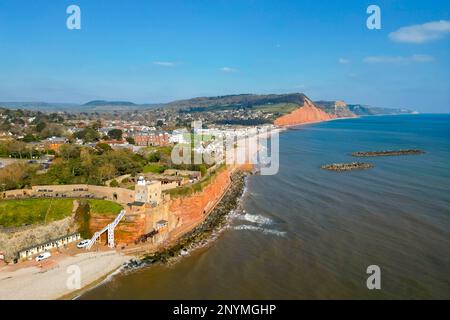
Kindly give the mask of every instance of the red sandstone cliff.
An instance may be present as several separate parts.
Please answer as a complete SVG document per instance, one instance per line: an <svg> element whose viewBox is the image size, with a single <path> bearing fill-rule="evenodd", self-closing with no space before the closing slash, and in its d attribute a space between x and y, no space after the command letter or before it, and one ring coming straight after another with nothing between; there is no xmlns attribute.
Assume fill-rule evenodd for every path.
<svg viewBox="0 0 450 320"><path fill-rule="evenodd" d="M275 120L273 124L280 126L286 126L318 122L330 120L336 118L336 116L329 114L322 110L316 107L309 99L305 99L303 106L286 115L280 117Z"/></svg>
<svg viewBox="0 0 450 320"><path fill-rule="evenodd" d="M145 219L141 218L137 216L133 216L131 221L125 221L131 217L127 215L117 226L115 230L115 242L118 244L130 244L134 243L136 239L140 236L145 233ZM93 214L91 217L89 224L89 228L91 231L93 233L103 228L114 220L115 216L105 216ZM101 237L101 242L106 244L107 240L107 233L105 232Z"/></svg>
<svg viewBox="0 0 450 320"><path fill-rule="evenodd" d="M221 198L231 182L230 178L233 168L228 168L219 172L212 180L202 191L186 196L175 197L170 200L169 207L170 214L173 214L176 224L175 229L171 232L170 237L172 240L191 230L197 225L202 222L209 212ZM145 233L145 219L137 215L132 216L128 215L118 224L115 231L115 239L117 244L132 244L141 235ZM107 216L92 214L89 226L92 232L98 231L114 220L115 216ZM101 238L101 242L106 243L106 232ZM246 169L246 166L241 167Z"/></svg>
<svg viewBox="0 0 450 320"><path fill-rule="evenodd" d="M217 201L221 198L231 181L230 178L232 169L228 168L216 174L218 175L214 177L214 180L201 191L186 197L180 197L171 199L169 210L175 217L180 224L171 233L171 238L173 239L181 234L190 230L204 219L209 211L213 208Z"/></svg>

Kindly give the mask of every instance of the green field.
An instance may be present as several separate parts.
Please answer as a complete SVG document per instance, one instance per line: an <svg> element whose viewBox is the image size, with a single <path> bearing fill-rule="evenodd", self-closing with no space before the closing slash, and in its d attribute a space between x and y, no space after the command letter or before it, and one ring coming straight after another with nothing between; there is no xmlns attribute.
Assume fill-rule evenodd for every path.
<svg viewBox="0 0 450 320"><path fill-rule="evenodd" d="M161 164L157 163L149 163L143 168L143 172L146 173L156 173L158 174L164 172L165 169L167 169L167 167Z"/></svg>
<svg viewBox="0 0 450 320"><path fill-rule="evenodd" d="M279 103L277 104L271 104L255 106L253 108L254 110L258 110L262 111L266 113L270 113L287 114L299 108L299 104L287 103Z"/></svg>
<svg viewBox="0 0 450 320"><path fill-rule="evenodd" d="M62 219L71 214L73 206L73 199L24 199L22 200L4 200L0 201L0 226L7 227L16 227L24 225L39 223L45 223Z"/></svg>
<svg viewBox="0 0 450 320"><path fill-rule="evenodd" d="M88 200L89 206L90 204L90 212L94 214L107 215L116 215L123 209L122 206L117 203L111 201L91 199L92 200Z"/></svg>
<svg viewBox="0 0 450 320"><path fill-rule="evenodd" d="M73 207L73 203L74 199L61 199L38 199L4 200L0 200L0 226L5 227L17 227L25 225L40 223L47 223L59 220L71 215ZM88 200L91 213L95 213L105 215L113 214L114 215L118 214L122 208L120 205L114 202L103 200L96 200L92 199Z"/></svg>
<svg viewBox="0 0 450 320"><path fill-rule="evenodd" d="M143 152L150 153L148 152L153 153L158 152L162 154L170 156L172 151L173 146L147 146L142 149Z"/></svg>

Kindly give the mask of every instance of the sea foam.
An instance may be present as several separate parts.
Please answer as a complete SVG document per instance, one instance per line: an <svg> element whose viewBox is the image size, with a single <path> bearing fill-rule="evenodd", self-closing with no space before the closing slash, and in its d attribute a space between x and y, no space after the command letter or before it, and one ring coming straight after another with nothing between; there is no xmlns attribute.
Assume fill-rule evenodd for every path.
<svg viewBox="0 0 450 320"><path fill-rule="evenodd" d="M259 226L249 225L240 225L232 227L233 230L244 230L257 231L261 232L265 234L269 234L279 236L285 236L286 234L286 232L272 229L264 228Z"/></svg>

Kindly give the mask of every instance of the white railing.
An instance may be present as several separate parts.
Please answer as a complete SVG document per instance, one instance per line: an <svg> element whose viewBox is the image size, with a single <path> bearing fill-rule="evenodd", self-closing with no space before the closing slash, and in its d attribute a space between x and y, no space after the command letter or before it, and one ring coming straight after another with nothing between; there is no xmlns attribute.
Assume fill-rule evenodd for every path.
<svg viewBox="0 0 450 320"><path fill-rule="evenodd" d="M94 234L89 243L86 247L87 251L91 249L93 245L101 235L102 234L107 231L108 233L108 247L113 248L115 247L114 236L114 230L115 228L123 217L125 215L126 211L125 210L121 210L120 212L114 220L114 221L109 224L99 231L94 233Z"/></svg>

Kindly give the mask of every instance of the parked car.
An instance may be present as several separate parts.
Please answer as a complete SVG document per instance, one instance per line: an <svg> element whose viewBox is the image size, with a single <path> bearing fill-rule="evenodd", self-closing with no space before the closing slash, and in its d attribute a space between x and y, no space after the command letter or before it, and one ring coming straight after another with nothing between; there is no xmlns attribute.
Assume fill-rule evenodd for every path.
<svg viewBox="0 0 450 320"><path fill-rule="evenodd" d="M77 248L85 248L90 242L90 240L83 240L77 244Z"/></svg>
<svg viewBox="0 0 450 320"><path fill-rule="evenodd" d="M34 259L38 262L41 261L42 261L50 257L51 257L51 253L49 252L45 252L41 254Z"/></svg>

